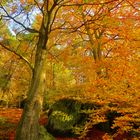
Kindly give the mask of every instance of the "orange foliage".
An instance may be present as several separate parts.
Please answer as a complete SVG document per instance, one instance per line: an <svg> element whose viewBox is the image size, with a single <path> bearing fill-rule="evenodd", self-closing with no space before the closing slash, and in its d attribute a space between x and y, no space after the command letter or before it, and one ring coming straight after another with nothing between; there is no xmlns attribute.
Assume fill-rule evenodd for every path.
<svg viewBox="0 0 140 140"><path fill-rule="evenodd" d="M58 12L54 10L50 16L51 16L48 27L48 41L46 45L49 53L48 58L50 62L57 63L57 61L62 61L67 68L71 70L76 82L74 86L81 87L84 96L84 100L99 102L103 105L103 110L114 110L122 114L122 116L115 119L113 127L119 127L118 132L125 132L134 130L132 122L139 126L140 118L140 70L140 31L140 17L139 0L128 0L124 1L116 0L74 0L66 2L65 0L60 2L60 8ZM32 26L36 29L40 29L41 23L44 15L40 13L36 15L35 20ZM32 0L20 0L21 4L25 4L29 5L35 2ZM21 46L25 46L21 49L24 53L29 46L23 40ZM54 3L50 0L49 6L45 5L44 9L50 10L50 8ZM36 6L41 8L43 4L38 2ZM109 138L107 134L104 138L105 139ZM16 7L12 7L13 13ZM36 39L33 45L36 46ZM20 73L20 69L15 72ZM4 34L4 38L8 37ZM18 86L14 86L18 90ZM19 118L18 113L16 118ZM138 126L137 130L140 131ZM103 113L99 111L98 113Z"/></svg>

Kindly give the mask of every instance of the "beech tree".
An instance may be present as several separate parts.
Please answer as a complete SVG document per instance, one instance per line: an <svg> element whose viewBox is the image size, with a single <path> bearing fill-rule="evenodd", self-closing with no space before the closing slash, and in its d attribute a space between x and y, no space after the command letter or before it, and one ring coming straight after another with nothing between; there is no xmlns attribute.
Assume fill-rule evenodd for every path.
<svg viewBox="0 0 140 140"><path fill-rule="evenodd" d="M55 19L59 10L65 2L66 1L60 0L54 0L50 1L46 0L42 1L38 1L34 0L28 1L21 0L20 2L18 1L2 1L0 5L1 13L1 20L6 23L7 21L8 20L15 23L12 23L17 26L15 33L17 36L25 31L26 32L32 33L37 35L38 37L36 48L34 63L33 65L24 57L18 53L12 48L6 44L4 39L3 37L0 45L4 48L12 52L18 56L28 64L32 71L32 76L31 83L28 94L27 103L25 107L22 115L21 120L17 129L16 138L16 140L39 140L39 125L38 121L41 109L42 103L43 94L45 89L46 75L46 64L48 49L47 45L49 38L49 36L53 29L52 28L55 21ZM35 16L36 16L35 12L39 12L39 14L38 14L41 19L37 29L32 28L31 22L32 23L33 22L31 18Z"/></svg>
<svg viewBox="0 0 140 140"><path fill-rule="evenodd" d="M0 17L1 21L4 25L8 27L11 32L15 37L15 44L11 43L7 36L1 36L0 46L7 50L15 55L23 61L29 66L31 73L32 71L31 81L29 89L27 96L27 101L19 124L17 129L16 136L16 140L40 140L39 129L39 122L38 122L42 106L43 96L45 89L46 80L47 76L46 75L47 61L49 45L50 45L52 41L56 42L57 38L54 37L63 31L66 28L68 28L67 22L66 22L61 18L58 18L58 13L60 17L63 12L62 7L68 7L74 4L73 1L57 0L46 0L42 1L30 0L24 1L26 0L15 1L17 0L7 1L2 0L0 4L0 8L1 12ZM30 39L30 46L35 46L33 50L35 55L32 56L30 55L25 57L17 48L21 47L21 41L28 40L23 35L33 34L35 40ZM24 46L28 46L25 43ZM33 59L30 59L31 56ZM61 33L59 36L60 37Z"/></svg>
<svg viewBox="0 0 140 140"><path fill-rule="evenodd" d="M71 43L69 48L65 48L65 52L62 56L65 58L65 62L68 66L73 68L73 72L77 81L77 84L79 84L83 90L84 96L84 100L91 100L99 103L104 104L103 110L106 112L108 110L112 110L123 114L123 116L119 117L114 120L114 127L118 127L118 133L131 131L133 130L139 133L139 128L134 128L133 125L139 126L139 112L137 106L134 110L135 103L132 103L135 98L136 103L139 99L139 84L135 81L139 81L139 54L139 44L140 40L138 36L139 28L140 27L139 20L140 9L139 8L139 1L109 1L103 5L97 2L96 5L87 5L90 3L79 5L81 4L77 5L77 9L75 14L71 12L73 20L69 22L70 26L75 30L70 31L73 37L75 33L75 38L71 38ZM90 121L85 125L85 133L91 126L98 122L103 114L99 109L98 115L94 111ZM75 20L77 24L72 24ZM95 114L99 117L97 120ZM81 26L77 26L82 22Z"/></svg>

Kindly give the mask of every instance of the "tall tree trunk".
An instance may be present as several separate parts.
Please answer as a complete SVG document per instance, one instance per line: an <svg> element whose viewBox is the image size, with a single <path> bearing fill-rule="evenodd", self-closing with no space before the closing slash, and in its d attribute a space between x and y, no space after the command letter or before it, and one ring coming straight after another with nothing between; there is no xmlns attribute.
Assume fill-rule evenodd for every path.
<svg viewBox="0 0 140 140"><path fill-rule="evenodd" d="M42 34L40 34L39 40L37 46L35 62L34 70L32 78L31 84L28 95L27 100L27 102L23 111L23 113L19 124L16 132L16 136L15 140L39 140L39 122L38 122L41 110L43 98L43 94L45 90L46 72L47 51L46 47L47 39L46 41L46 36Z"/></svg>
<svg viewBox="0 0 140 140"><path fill-rule="evenodd" d="M43 16L41 26L39 32L39 38L36 51L35 61L34 70L31 83L31 87L30 87L27 99L27 102L24 109L20 122L17 129L16 136L15 140L40 140L39 129L39 122L38 122L41 110L43 99L43 95L45 90L46 72L47 62L46 64L47 58L47 45L49 32L51 31L51 27L54 20L54 19L50 19L53 17L54 18L56 13L58 9L54 10L57 5L57 1L53 1L55 2L49 7L49 3L50 4L48 0L44 0L44 5L42 8ZM53 16L52 16L53 10L56 12ZM51 22L52 20L52 24Z"/></svg>

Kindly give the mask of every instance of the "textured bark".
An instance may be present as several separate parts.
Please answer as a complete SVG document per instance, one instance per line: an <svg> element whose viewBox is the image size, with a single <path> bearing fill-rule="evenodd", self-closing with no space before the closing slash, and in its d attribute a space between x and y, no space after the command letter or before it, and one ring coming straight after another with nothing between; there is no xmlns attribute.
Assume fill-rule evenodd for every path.
<svg viewBox="0 0 140 140"><path fill-rule="evenodd" d="M20 122L17 129L16 136L15 140L39 140L39 123L38 121L41 110L43 98L43 94L45 89L46 73L46 69L47 51L46 46L47 42L46 38L46 34L42 34L45 33L42 27L40 31L41 31L38 42L37 47L35 62L34 70L32 78L32 80L28 95L27 100Z"/></svg>
<svg viewBox="0 0 140 140"><path fill-rule="evenodd" d="M57 5L57 3L55 0L51 7L47 6L50 4L48 0L44 0L44 5L42 9L43 15L43 17L41 25L39 32L39 37L37 45L35 60L34 68L33 73L31 84L28 95L27 100L21 119L16 132L16 136L15 140L40 140L39 128L40 130L38 119L39 121L39 117L41 110L42 104L44 91L45 91L46 76L46 72L47 64L46 66L47 56L47 45L49 33L51 31L51 27L55 18L55 15L57 13L57 10L54 10ZM55 12L55 14L54 13L52 12Z"/></svg>
<svg viewBox="0 0 140 140"><path fill-rule="evenodd" d="M45 50L41 50L44 51L41 56L41 58L36 59L39 60L36 65L36 69L34 72L34 74L32 80L32 84L29 91L27 103L25 106L23 114L19 125L17 131L16 136L16 140L39 140L39 125L38 121L39 119L39 115L41 110L43 98L43 95L45 87L46 73L45 69L46 63L46 52Z"/></svg>

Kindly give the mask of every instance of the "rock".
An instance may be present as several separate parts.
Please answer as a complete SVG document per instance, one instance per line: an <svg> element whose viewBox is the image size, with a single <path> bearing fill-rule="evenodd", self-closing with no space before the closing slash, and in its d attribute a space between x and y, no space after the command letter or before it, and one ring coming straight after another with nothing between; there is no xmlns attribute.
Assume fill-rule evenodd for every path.
<svg viewBox="0 0 140 140"><path fill-rule="evenodd" d="M75 136L74 130L73 132L75 126L77 127L79 126L80 128L84 126L89 117L89 113L88 115L85 110L90 110L98 108L99 106L92 103L83 103L79 101L72 99L70 99L64 98L54 103L50 108L50 110L48 114L48 121L47 128L48 132L52 133L55 136Z"/></svg>

